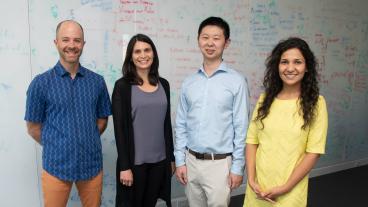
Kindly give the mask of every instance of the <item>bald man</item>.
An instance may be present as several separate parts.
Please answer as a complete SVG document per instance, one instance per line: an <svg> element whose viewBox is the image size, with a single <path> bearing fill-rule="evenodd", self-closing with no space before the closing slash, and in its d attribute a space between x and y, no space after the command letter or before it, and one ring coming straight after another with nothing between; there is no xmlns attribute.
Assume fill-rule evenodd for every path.
<svg viewBox="0 0 368 207"><path fill-rule="evenodd" d="M79 60L85 43L83 29L77 21L67 20L59 23L56 29L56 38L54 42L60 56L59 60L54 67L43 73L36 76L32 81L27 92L27 97L25 118L29 135L43 147L42 156L42 186L45 207L66 207L72 184L76 184L83 207L95 207L100 206L102 189L102 154L100 137L107 125L107 119L111 112L111 104L105 82L103 77L81 66Z"/></svg>

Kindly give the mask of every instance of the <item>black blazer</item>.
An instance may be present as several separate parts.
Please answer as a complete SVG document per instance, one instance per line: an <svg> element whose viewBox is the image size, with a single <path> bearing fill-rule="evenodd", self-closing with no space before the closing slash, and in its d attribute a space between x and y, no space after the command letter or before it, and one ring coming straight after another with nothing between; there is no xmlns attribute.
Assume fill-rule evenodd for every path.
<svg viewBox="0 0 368 207"><path fill-rule="evenodd" d="M114 126L115 138L118 153L116 169L116 194L115 207L132 207L133 192L131 187L124 186L120 182L120 171L131 169L134 164L134 142L133 125L131 113L132 108L131 103L131 85L128 80L123 77L116 81L113 91L112 98L112 109ZM162 78L159 79L159 80L164 89L168 103L165 117L164 132L166 155L166 168L165 183L163 183L160 192L160 198L166 201L167 206L171 207L171 178L172 174L171 169L171 162L175 161L173 150L173 142L170 107L170 87L168 81Z"/></svg>

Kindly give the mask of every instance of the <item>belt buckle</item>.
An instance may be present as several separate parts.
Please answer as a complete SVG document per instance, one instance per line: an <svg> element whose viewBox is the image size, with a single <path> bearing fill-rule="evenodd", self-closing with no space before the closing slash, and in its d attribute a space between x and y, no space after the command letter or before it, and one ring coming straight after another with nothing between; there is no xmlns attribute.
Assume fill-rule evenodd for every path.
<svg viewBox="0 0 368 207"><path fill-rule="evenodd" d="M211 160L212 158L212 154L204 153L203 155L203 159L206 160Z"/></svg>
<svg viewBox="0 0 368 207"><path fill-rule="evenodd" d="M197 153L196 154L196 158L199 159L204 160L205 158L205 154Z"/></svg>

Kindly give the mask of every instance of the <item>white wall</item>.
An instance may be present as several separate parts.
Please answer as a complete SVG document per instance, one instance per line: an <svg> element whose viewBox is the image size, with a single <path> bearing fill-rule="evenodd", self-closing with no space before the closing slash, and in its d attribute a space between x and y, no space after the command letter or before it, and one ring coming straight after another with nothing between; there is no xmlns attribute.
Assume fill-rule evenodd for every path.
<svg viewBox="0 0 368 207"><path fill-rule="evenodd" d="M121 76L121 68L127 43L130 37L138 32L147 34L152 37L158 49L160 61L160 74L170 81L172 89L172 109L174 118L181 82L187 75L192 73L200 66L202 58L197 48L197 31L199 23L208 16L221 16L230 23L232 44L225 52L225 61L245 75L250 85L251 99L253 107L262 89L261 85L264 68L264 60L274 45L281 39L290 36L299 36L305 39L310 45L320 62L321 92L327 100L329 115L329 128L327 151L312 174L320 175L368 163L368 123L366 119L368 112L368 44L368 17L365 10L368 6L368 2L363 0L286 0L282 1L268 0L191 0L181 1L159 0L136 0L124 1L102 0L59 1L53 0L3 0L0 9L0 103L0 114L4 116L0 121L0 184L0 206L42 206L42 194L39 181L41 166L41 148L27 135L24 121L25 97L27 87L33 77L53 66L59 58L53 43L57 23L65 19L74 19L80 22L84 28L87 43L81 60L82 64L104 76L111 93L114 82ZM116 153L111 118L109 126L103 136L104 176L103 206L113 206L115 193L115 167ZM182 199L184 195L182 187L173 179L173 199ZM73 190L69 206L80 206L77 194ZM244 193L243 187L234 194Z"/></svg>

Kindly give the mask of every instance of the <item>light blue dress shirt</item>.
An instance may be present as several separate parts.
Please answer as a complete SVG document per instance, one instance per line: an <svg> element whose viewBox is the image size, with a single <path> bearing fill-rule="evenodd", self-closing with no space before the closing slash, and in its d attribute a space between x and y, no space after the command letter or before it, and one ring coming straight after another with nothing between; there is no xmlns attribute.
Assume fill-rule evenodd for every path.
<svg viewBox="0 0 368 207"><path fill-rule="evenodd" d="M209 77L205 72L203 66L194 74L185 79L182 85L179 104L177 111L175 132L176 130L175 151L176 167L185 165L185 155L187 148L200 153L213 153L217 154L228 153L232 153L232 160L231 173L243 176L245 160L244 156L245 138L248 126L249 108L249 94L246 79L240 74L234 70L228 67L223 61L217 70Z"/></svg>

